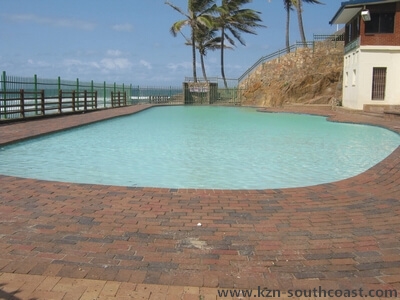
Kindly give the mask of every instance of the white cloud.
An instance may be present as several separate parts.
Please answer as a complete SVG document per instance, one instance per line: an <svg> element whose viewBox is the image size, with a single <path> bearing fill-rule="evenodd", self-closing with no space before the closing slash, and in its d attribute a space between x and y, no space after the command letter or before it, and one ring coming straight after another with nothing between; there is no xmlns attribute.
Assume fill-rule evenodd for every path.
<svg viewBox="0 0 400 300"><path fill-rule="evenodd" d="M150 70L151 68L152 70L152 65L148 62L144 60L140 60L140 64Z"/></svg>
<svg viewBox="0 0 400 300"><path fill-rule="evenodd" d="M72 58L70 59L64 59L62 65L69 72L79 72L85 74L97 73L108 74L111 72L129 71L133 64L127 58L115 57L107 57L101 59L98 61L89 61Z"/></svg>
<svg viewBox="0 0 400 300"><path fill-rule="evenodd" d="M107 53L107 55L111 56L115 56L115 57L123 55L121 54L123 53L119 50L108 50Z"/></svg>
<svg viewBox="0 0 400 300"><path fill-rule="evenodd" d="M124 58L105 58L100 61L101 66L106 69L111 70L116 70L127 69L131 67L133 65L132 64L128 59Z"/></svg>
<svg viewBox="0 0 400 300"><path fill-rule="evenodd" d="M123 24L116 24L112 26L112 29L116 31L129 32L131 32L133 30L133 26L131 24L127 23Z"/></svg>
<svg viewBox="0 0 400 300"><path fill-rule="evenodd" d="M73 28L81 30L93 30L96 25L92 23L85 21L73 19L60 18L60 19L56 18L52 18L44 17L33 14L13 14L11 15L2 15L7 19L12 21L21 22L29 22L46 25L47 26L63 27L68 28Z"/></svg>

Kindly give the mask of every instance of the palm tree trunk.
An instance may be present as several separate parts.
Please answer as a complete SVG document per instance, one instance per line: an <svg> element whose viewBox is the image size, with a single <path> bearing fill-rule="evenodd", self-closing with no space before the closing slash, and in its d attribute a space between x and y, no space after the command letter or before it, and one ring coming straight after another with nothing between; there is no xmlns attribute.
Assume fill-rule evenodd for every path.
<svg viewBox="0 0 400 300"><path fill-rule="evenodd" d="M225 32L224 27L222 27L221 32L221 75L223 79L225 88L227 88L228 87L227 82L225 77L224 66L224 42Z"/></svg>
<svg viewBox="0 0 400 300"><path fill-rule="evenodd" d="M290 5L287 5L286 10L286 49L287 53L290 53L290 43L289 39L290 17Z"/></svg>
<svg viewBox="0 0 400 300"><path fill-rule="evenodd" d="M205 66L204 61L204 55L203 55L200 53L201 64L203 76L205 81L207 82L208 80L206 74Z"/></svg>
<svg viewBox="0 0 400 300"><path fill-rule="evenodd" d="M303 23L302 16L302 0L297 0L297 4L296 7L298 19L299 27L300 34L302 42L304 47L307 47L306 38L305 36Z"/></svg>
<svg viewBox="0 0 400 300"><path fill-rule="evenodd" d="M195 41L195 37L193 29L192 30L191 38L192 40L192 58L193 74L194 82L197 82L196 63L196 50Z"/></svg>

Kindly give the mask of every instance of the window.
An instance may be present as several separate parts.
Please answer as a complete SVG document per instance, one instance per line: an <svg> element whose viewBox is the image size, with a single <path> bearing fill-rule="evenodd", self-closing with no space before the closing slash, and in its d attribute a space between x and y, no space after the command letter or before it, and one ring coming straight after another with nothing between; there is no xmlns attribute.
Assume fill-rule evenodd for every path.
<svg viewBox="0 0 400 300"><path fill-rule="evenodd" d="M356 74L356 69L353 69L353 70L352 85L355 86L356 84L356 78L357 72Z"/></svg>
<svg viewBox="0 0 400 300"><path fill-rule="evenodd" d="M360 20L358 16L352 20L346 25L345 30L346 33L345 37L346 41L345 39L346 44L354 40L359 37L360 33Z"/></svg>
<svg viewBox="0 0 400 300"><path fill-rule="evenodd" d="M393 13L371 13L371 21L366 21L365 24L365 33L393 33L394 31L394 22L395 14Z"/></svg>
<svg viewBox="0 0 400 300"><path fill-rule="evenodd" d="M372 89L372 100L384 100L385 96L386 80L387 67L375 67L373 68Z"/></svg>

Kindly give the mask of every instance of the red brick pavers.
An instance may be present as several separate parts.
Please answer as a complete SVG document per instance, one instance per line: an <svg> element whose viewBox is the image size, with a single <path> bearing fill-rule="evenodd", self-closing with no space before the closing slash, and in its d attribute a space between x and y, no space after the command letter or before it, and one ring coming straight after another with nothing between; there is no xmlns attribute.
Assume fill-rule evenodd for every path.
<svg viewBox="0 0 400 300"><path fill-rule="evenodd" d="M26 179L0 175L0 272L80 279L94 279L124 283L178 286L240 288L255 289L259 286L282 290L306 288L383 290L400 288L400 147L382 162L360 175L338 182L302 188L263 190L199 190L140 188L77 184ZM44 133L140 110L140 106L71 116L4 125L0 126L0 143L7 143L39 133ZM329 114L332 120L375 124L399 131L399 122L365 115L321 110L319 114ZM291 112L307 112L306 108L295 108Z"/></svg>

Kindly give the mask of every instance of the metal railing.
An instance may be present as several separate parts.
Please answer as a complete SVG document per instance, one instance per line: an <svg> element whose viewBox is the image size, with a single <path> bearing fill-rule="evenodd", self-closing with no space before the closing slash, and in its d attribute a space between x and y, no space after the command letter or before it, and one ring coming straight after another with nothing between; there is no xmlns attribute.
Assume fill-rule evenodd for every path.
<svg viewBox="0 0 400 300"><path fill-rule="evenodd" d="M182 104L184 103L182 87L172 86L132 86L131 95L130 99L132 104Z"/></svg>
<svg viewBox="0 0 400 300"><path fill-rule="evenodd" d="M240 91L238 87L226 88L220 88L216 82L212 83L208 82L185 82L184 87L184 98L185 104L198 105L240 105L241 101L240 97L241 95Z"/></svg>
<svg viewBox="0 0 400 300"><path fill-rule="evenodd" d="M239 83L261 64L274 59L280 58L280 57L296 50L300 48L306 47L304 43L300 42L296 42L298 43L292 45L287 48L281 49L262 57L258 60L248 69L239 77L238 81ZM306 44L309 48L309 46L313 46L313 42L307 42Z"/></svg>
<svg viewBox="0 0 400 300"><path fill-rule="evenodd" d="M0 88L0 120L24 118L42 115L55 114L60 114L82 110L108 108L114 106L111 99L111 92L115 93L126 94L125 98L130 99L131 91L131 85L120 85L114 84L87 82L80 82L78 78L76 81L56 79L45 79L39 78L35 75L32 77L26 77L8 76L4 70L1 75ZM126 105L131 103L125 101Z"/></svg>
<svg viewBox="0 0 400 300"><path fill-rule="evenodd" d="M284 48L262 57L257 61L239 77L238 82L239 83L245 78L261 64L274 59L278 59L282 56L297 50L299 48L309 47L314 50L318 42L328 42L333 45L330 47L335 47L343 45L344 38L344 34L342 32L341 34L323 35L313 35L313 41L309 41L305 43L301 42L297 42L287 48Z"/></svg>
<svg viewBox="0 0 400 300"><path fill-rule="evenodd" d="M97 91L89 92L86 90L80 92L72 91L65 91L59 90L58 95L59 96L47 95L43 89L37 92L21 90L19 91L3 92L1 93L7 97L2 100L2 119L11 119L32 117L38 115L43 116L51 114L62 114L79 111L85 112L89 110L93 110L98 109L97 95Z"/></svg>
<svg viewBox="0 0 400 300"><path fill-rule="evenodd" d="M342 33L340 34L323 35L319 35L315 34L313 36L313 40L316 41L332 41L343 42L344 40L344 34Z"/></svg>
<svg viewBox="0 0 400 300"><path fill-rule="evenodd" d="M216 83L221 87L225 85L224 80L222 77L217 77L219 76L213 77L208 77L206 81L204 77L199 76L198 78L197 76L197 82L207 82ZM228 86L228 88L232 88L238 86L238 79L236 78L225 78L225 80ZM194 82L194 79L195 78L186 76L185 78L185 82Z"/></svg>
<svg viewBox="0 0 400 300"><path fill-rule="evenodd" d="M345 46L344 52L347 53L351 51L360 46L360 37L357 37L357 38L350 42Z"/></svg>

